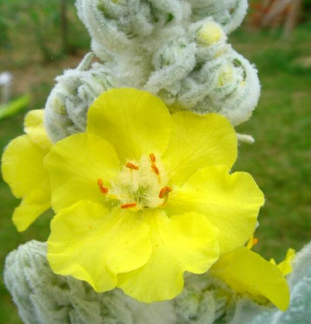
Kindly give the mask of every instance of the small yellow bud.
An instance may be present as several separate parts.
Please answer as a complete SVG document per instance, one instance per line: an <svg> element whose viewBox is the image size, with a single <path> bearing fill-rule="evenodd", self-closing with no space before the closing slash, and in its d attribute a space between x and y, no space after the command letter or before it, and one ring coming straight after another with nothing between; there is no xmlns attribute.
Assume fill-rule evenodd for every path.
<svg viewBox="0 0 311 324"><path fill-rule="evenodd" d="M207 21L201 28L198 32L197 36L197 40L199 44L206 45L211 45L216 43L226 38L225 34L222 29L217 23L211 21Z"/></svg>
<svg viewBox="0 0 311 324"><path fill-rule="evenodd" d="M220 73L219 73L217 85L219 87L221 87L233 81L234 79L234 69L232 65L233 64L225 64L222 68Z"/></svg>

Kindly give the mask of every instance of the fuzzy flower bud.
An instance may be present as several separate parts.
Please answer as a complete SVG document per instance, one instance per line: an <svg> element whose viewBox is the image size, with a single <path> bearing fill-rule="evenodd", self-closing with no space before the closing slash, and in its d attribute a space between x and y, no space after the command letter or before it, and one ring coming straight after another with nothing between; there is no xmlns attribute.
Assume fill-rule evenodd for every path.
<svg viewBox="0 0 311 324"><path fill-rule="evenodd" d="M94 63L91 67L91 62L94 56L91 52L85 57L77 68L73 70L66 70L63 75L56 78L57 84L52 91L48 98L45 109L45 124L49 137L55 142L74 133L83 132L86 126L86 119L87 109L99 94L117 85L116 81L105 67L99 63Z"/></svg>
<svg viewBox="0 0 311 324"><path fill-rule="evenodd" d="M201 28L198 32L197 35L197 41L199 44L206 45L211 45L226 39L226 36L224 32L220 26L212 21L207 21Z"/></svg>
<svg viewBox="0 0 311 324"><path fill-rule="evenodd" d="M248 0L228 0L224 1L214 0L195 0L197 1L185 0L191 4L192 10L192 21L197 21L208 16L213 17L214 20L220 24L221 24L226 34L228 34L235 30L238 26L239 27L245 16L247 11L248 4Z"/></svg>

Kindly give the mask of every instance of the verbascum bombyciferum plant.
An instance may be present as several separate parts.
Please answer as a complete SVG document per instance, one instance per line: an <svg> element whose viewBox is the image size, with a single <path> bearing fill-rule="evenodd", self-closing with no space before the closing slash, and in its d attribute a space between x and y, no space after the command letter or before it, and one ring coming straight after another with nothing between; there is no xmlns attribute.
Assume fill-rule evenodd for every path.
<svg viewBox="0 0 311 324"><path fill-rule="evenodd" d="M308 246L295 257L291 249L283 262L267 261L251 250L259 211L264 202L263 194L250 174L230 171L237 158L237 140L250 138L236 134L234 127L249 118L258 101L260 88L256 70L244 57L234 51L228 43L228 34L240 25L246 12L247 2L243 0L227 1L171 1L77 0L78 15L88 29L92 39L92 52L87 54L76 69L65 71L50 94L44 110L30 112L25 118L25 134L10 142L2 157L2 172L14 195L23 200L12 216L18 231L25 231L36 218L51 207L55 214L51 222L51 233L46 243L30 241L7 256L4 275L6 285L11 293L24 323L41 324L83 323L138 324L260 323L297 318L296 306L301 294L306 297L311 294L304 284L309 275ZM308 319L308 301L303 304ZM294 293L290 308L290 287Z"/></svg>

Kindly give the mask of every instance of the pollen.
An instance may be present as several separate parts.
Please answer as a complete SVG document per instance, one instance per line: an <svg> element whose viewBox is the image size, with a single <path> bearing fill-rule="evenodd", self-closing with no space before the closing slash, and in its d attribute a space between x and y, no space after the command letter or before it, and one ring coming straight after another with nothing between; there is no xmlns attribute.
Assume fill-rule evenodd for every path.
<svg viewBox="0 0 311 324"><path fill-rule="evenodd" d="M98 179L98 180L97 182L100 190L103 194L107 194L109 192L109 188L103 186L103 181L102 179Z"/></svg>
<svg viewBox="0 0 311 324"><path fill-rule="evenodd" d="M132 163L128 162L126 165L127 168L135 170L139 170L139 167L137 166Z"/></svg>
<svg viewBox="0 0 311 324"><path fill-rule="evenodd" d="M135 202L133 203L121 204L121 208L124 209L135 207L137 206L137 203Z"/></svg>
<svg viewBox="0 0 311 324"><path fill-rule="evenodd" d="M172 190L170 187L166 186L164 187L160 190L159 197L159 198L163 199L161 198L167 197L167 196Z"/></svg>

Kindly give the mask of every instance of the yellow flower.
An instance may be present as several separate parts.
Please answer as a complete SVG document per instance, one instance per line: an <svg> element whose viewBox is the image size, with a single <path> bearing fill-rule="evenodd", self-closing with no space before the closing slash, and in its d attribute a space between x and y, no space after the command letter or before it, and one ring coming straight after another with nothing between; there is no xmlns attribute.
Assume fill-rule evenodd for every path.
<svg viewBox="0 0 311 324"><path fill-rule="evenodd" d="M184 112L177 113L171 116L167 108L161 100L146 92L133 89L115 89L102 94L89 109L87 133L73 135L57 143L46 157L46 166L51 176L52 205L57 214L51 223L51 233L48 243L48 259L53 270L58 274L67 275L89 282L97 292L101 292L120 287L124 292L140 301L149 302L172 299L181 292L183 285L183 273L187 271L198 274L206 272L222 253L230 251L245 243L256 227L258 210L264 201L262 193L250 175L245 173L228 174L237 156L237 139L233 128L225 118L215 114L200 116Z"/></svg>
<svg viewBox="0 0 311 324"><path fill-rule="evenodd" d="M14 210L13 217L13 222L19 231L25 231L33 221L45 211L50 208L50 196L49 177L47 172L43 165L43 159L48 152L52 145L45 131L43 124L43 110L32 110L25 116L25 131L26 135L21 136L11 141L4 151L2 158L2 169L3 179L7 182L15 196L22 199L21 204Z"/></svg>
<svg viewBox="0 0 311 324"><path fill-rule="evenodd" d="M284 311L288 308L290 300L289 288L286 280L283 274L278 267L262 258L260 255L252 251L247 247L241 247L232 252L222 255L216 263L211 267L210 274L215 277L223 281L234 290L239 293L250 293L255 299L264 297L271 301L275 305L279 308Z"/></svg>

